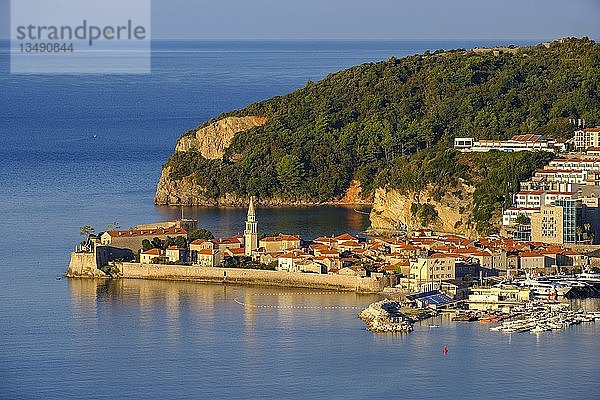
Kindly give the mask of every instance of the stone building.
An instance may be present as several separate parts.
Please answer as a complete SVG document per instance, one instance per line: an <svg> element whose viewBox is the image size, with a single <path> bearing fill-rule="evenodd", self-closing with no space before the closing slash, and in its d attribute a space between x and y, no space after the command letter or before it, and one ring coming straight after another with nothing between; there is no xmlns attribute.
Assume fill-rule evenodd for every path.
<svg viewBox="0 0 600 400"><path fill-rule="evenodd" d="M161 249L154 248L140 253L140 263L145 264L150 264L154 262L163 262L167 260L165 255L165 251Z"/></svg>
<svg viewBox="0 0 600 400"><path fill-rule="evenodd" d="M259 248L264 248L266 252L276 252L281 251L281 252L295 249L299 249L301 245L301 237L293 235L287 235L281 234L277 236L271 236L260 239L259 244Z"/></svg>
<svg viewBox="0 0 600 400"><path fill-rule="evenodd" d="M156 229L136 229L116 231L108 231L103 233L100 238L101 244L106 246L110 246L118 248L126 248L132 250L135 254L141 250L143 240L153 241L154 237L164 241L168 238L175 238L181 236L187 238L188 232L181 228L158 228Z"/></svg>

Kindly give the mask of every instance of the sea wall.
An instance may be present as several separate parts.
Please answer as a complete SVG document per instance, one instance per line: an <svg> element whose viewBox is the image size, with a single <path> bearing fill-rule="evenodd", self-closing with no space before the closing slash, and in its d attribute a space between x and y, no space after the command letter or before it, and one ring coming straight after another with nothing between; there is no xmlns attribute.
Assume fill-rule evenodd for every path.
<svg viewBox="0 0 600 400"><path fill-rule="evenodd" d="M67 271L66 276L73 277L107 277L102 271L97 268L97 259L95 253L81 253L71 252L69 267Z"/></svg>
<svg viewBox="0 0 600 400"><path fill-rule="evenodd" d="M325 275L305 273L295 273L278 271L209 267L196 267L154 264L122 263L117 266L121 269L123 278L146 279L183 280L206 282L288 287L297 287L321 289L343 290L374 293L379 291L390 284L389 280L385 278L378 279L374 278L362 278L357 276Z"/></svg>

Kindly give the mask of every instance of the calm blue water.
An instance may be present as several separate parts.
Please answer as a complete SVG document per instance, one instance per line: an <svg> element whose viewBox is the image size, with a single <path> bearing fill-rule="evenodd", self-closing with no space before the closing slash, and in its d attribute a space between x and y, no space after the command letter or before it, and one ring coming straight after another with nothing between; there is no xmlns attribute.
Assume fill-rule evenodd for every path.
<svg viewBox="0 0 600 400"><path fill-rule="evenodd" d="M590 399L600 390L600 346L598 326L580 326L558 334L503 336L478 325L440 321L442 328L429 330L426 325L404 337L376 336L364 330L354 308L369 304L375 297L350 294L299 294L307 291L142 281L102 282L54 279L65 271L80 225L91 224L102 230L114 220L124 226L176 217L180 209L154 206L152 200L160 170L182 132L219 113L293 90L347 66L441 48L484 46L486 42L348 42L196 42L155 42L151 76L9 76L5 43L0 54L0 398L228 398L278 397L283 398L380 398L385 396L423 398L496 398L500 396ZM369 224L366 217L344 208L329 207L317 209L258 209L260 231L297 233L307 237L346 231L357 233ZM245 209L185 209L186 213L220 236L242 231ZM251 304L347 308L244 308L235 299ZM446 358L440 352L444 344L451 350Z"/></svg>

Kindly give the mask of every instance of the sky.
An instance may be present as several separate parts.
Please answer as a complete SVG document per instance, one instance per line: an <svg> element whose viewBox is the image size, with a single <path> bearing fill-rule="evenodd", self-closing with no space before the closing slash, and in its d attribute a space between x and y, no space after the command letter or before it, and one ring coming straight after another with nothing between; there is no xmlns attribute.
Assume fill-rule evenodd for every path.
<svg viewBox="0 0 600 400"><path fill-rule="evenodd" d="M568 36L587 36L600 41L600 0L217 0L152 0L152 38L236 39L528 39L545 40ZM9 0L0 0L0 37L9 37ZM128 0L123 0L124 8ZM57 2L62 0L45 0Z"/></svg>

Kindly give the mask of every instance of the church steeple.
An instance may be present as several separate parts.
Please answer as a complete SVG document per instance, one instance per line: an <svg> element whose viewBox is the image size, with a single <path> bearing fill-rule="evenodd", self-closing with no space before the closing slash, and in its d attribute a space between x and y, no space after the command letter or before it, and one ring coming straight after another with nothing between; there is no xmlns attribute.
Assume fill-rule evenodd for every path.
<svg viewBox="0 0 600 400"><path fill-rule="evenodd" d="M247 219L249 222L253 222L256 221L256 217L255 212L253 201L253 196L251 196L250 199L248 211L247 215Z"/></svg>
<svg viewBox="0 0 600 400"><path fill-rule="evenodd" d="M258 238L256 217L253 200L253 198L251 195L248 210L246 224L246 228L244 232L245 256L252 256L252 252L258 248Z"/></svg>

